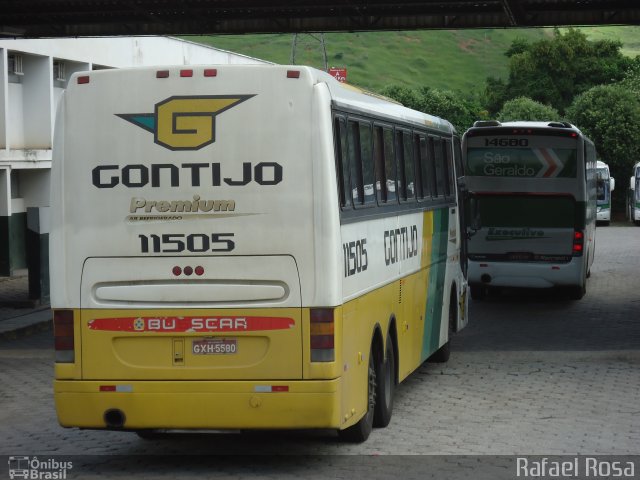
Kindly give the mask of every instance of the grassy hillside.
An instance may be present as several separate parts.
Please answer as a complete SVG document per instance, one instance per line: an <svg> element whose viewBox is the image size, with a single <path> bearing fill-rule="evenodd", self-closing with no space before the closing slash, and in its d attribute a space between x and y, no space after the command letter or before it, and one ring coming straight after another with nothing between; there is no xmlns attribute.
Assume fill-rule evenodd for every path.
<svg viewBox="0 0 640 480"><path fill-rule="evenodd" d="M523 38L532 42L552 34L551 29L487 29L450 31L436 30L420 31L340 33L326 33L325 40L329 67L347 67L349 83L377 91L390 84L399 84L413 88L423 86L452 89L468 93L480 91L487 76L504 77L508 74L505 52L515 38ZM189 36L189 40L282 64L291 64L293 34L274 34L269 35L218 36ZM599 27L582 29L592 39L619 39L624 43L623 52L633 57L640 53L640 27ZM309 35L299 35L295 63L323 68L322 50L319 42Z"/></svg>

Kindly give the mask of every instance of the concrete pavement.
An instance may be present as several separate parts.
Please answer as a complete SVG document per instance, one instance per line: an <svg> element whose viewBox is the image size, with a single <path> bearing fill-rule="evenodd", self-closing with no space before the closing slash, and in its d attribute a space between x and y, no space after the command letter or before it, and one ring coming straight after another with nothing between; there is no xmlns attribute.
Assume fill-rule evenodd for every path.
<svg viewBox="0 0 640 480"><path fill-rule="evenodd" d="M50 328L52 319L51 312L49 305L42 305L29 299L28 284L28 270L17 270L12 277L0 277L0 338L14 338L21 335L31 333L43 329Z"/></svg>

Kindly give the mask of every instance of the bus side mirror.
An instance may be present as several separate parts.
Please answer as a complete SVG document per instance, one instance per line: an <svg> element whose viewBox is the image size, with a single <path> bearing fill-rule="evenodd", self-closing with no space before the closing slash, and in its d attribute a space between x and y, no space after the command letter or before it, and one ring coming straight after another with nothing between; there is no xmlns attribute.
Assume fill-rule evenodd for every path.
<svg viewBox="0 0 640 480"><path fill-rule="evenodd" d="M614 191L615 189L615 178L611 177L610 180L610 191Z"/></svg>
<svg viewBox="0 0 640 480"><path fill-rule="evenodd" d="M636 177L632 176L630 178L630 190L633 191L635 190L635 178Z"/></svg>

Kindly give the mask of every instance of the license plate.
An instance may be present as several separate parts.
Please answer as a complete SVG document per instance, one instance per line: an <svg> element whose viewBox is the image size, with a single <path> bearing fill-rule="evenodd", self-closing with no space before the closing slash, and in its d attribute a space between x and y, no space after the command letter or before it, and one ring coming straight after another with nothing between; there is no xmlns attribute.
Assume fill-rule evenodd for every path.
<svg viewBox="0 0 640 480"><path fill-rule="evenodd" d="M237 353L237 339L211 338L206 338L208 339L193 340L192 349L193 354L198 355L218 355L233 354Z"/></svg>
<svg viewBox="0 0 640 480"><path fill-rule="evenodd" d="M514 261L529 261L533 259L533 254L528 252L514 252L508 254L508 259Z"/></svg>

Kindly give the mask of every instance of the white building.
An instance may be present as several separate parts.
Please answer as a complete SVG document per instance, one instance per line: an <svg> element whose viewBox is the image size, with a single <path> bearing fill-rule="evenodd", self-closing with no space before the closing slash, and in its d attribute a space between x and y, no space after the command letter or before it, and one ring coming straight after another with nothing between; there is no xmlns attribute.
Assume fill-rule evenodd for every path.
<svg viewBox="0 0 640 480"><path fill-rule="evenodd" d="M52 153L53 126L57 105L70 77L74 72L99 69L160 65L226 64L269 63L257 59L177 39L165 37L119 37L107 38L0 40L0 276L10 276L14 270L26 267L27 207L41 207L45 218L49 199L49 183ZM40 221L46 225L46 218ZM46 226L41 230L46 233Z"/></svg>

